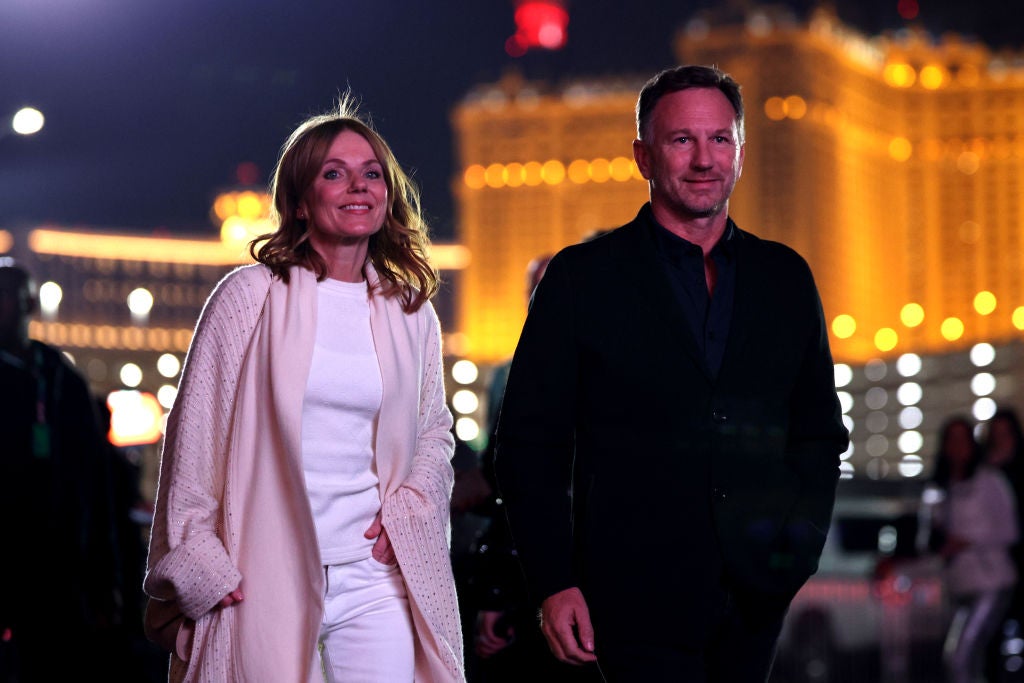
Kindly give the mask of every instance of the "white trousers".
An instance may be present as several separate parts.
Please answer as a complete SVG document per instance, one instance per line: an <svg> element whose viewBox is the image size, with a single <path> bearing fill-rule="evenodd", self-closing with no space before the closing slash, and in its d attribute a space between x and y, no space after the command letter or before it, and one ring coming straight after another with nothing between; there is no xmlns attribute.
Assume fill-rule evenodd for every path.
<svg viewBox="0 0 1024 683"><path fill-rule="evenodd" d="M324 567L326 583L323 621L319 637L320 653L325 679L329 683L391 683L412 682L414 674L414 631L405 586L398 567L384 565L371 558L360 561Z"/></svg>

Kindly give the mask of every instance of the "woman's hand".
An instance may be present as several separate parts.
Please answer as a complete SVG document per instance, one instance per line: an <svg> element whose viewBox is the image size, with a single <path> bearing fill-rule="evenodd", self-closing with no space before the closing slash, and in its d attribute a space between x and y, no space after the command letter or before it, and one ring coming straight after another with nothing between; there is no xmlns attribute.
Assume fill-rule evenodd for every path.
<svg viewBox="0 0 1024 683"><path fill-rule="evenodd" d="M240 602L245 598L240 588L239 588L226 595L218 604L218 607L225 608Z"/></svg>
<svg viewBox="0 0 1024 683"><path fill-rule="evenodd" d="M383 527L381 520L381 511L377 512L371 525L364 534L364 538L371 539L376 538L372 551L372 557L377 561L383 564L392 565L397 564L397 560L387 532Z"/></svg>

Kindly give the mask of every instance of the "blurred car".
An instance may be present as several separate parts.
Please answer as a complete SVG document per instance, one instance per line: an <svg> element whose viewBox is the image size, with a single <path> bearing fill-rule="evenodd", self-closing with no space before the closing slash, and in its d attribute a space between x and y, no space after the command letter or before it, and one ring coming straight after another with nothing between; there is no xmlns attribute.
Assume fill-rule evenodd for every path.
<svg viewBox="0 0 1024 683"><path fill-rule="evenodd" d="M912 480L840 480L830 533L817 572L794 598L781 633L773 683L832 683L838 681L890 681L904 683L942 680L941 647L952 615L942 579L942 560L930 553L918 551L927 545L918 523L924 483Z"/></svg>

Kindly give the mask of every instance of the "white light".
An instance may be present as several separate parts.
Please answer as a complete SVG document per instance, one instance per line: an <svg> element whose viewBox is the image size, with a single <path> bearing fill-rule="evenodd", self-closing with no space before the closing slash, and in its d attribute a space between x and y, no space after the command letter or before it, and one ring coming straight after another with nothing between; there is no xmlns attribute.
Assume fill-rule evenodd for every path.
<svg viewBox="0 0 1024 683"><path fill-rule="evenodd" d="M924 466L921 458L916 455L906 455L900 462L898 466L899 473L904 477L909 478L915 477L919 475L923 472Z"/></svg>
<svg viewBox="0 0 1024 683"><path fill-rule="evenodd" d="M854 402L853 396L849 393L844 391L839 391L837 394L840 404L842 413L848 413L852 409Z"/></svg>
<svg viewBox="0 0 1024 683"><path fill-rule="evenodd" d="M906 430L915 429L921 425L923 421L923 412L917 406L910 406L902 409L899 415L899 421L900 427Z"/></svg>
<svg viewBox="0 0 1024 683"><path fill-rule="evenodd" d="M889 445L889 440L885 436L878 434L874 434L868 438L865 445L865 449L870 456L877 457L884 455L888 451Z"/></svg>
<svg viewBox="0 0 1024 683"><path fill-rule="evenodd" d="M472 361L463 359L454 363L451 370L452 377L458 384L469 384L477 380L478 374L478 368Z"/></svg>
<svg viewBox="0 0 1024 683"><path fill-rule="evenodd" d="M172 407L177 394L177 388L172 385L166 384L161 386L157 393L157 399L161 406L167 409Z"/></svg>
<svg viewBox="0 0 1024 683"><path fill-rule="evenodd" d="M452 405L456 412L463 414L473 413L479 406L479 401L477 395L473 392L467 389L462 389L455 392L452 398Z"/></svg>
<svg viewBox="0 0 1024 683"><path fill-rule="evenodd" d="M896 549L898 538L897 529L891 525L885 525L878 530L878 551L884 554L890 554Z"/></svg>
<svg viewBox="0 0 1024 683"><path fill-rule="evenodd" d="M922 502L927 505L936 505L944 501L946 497L945 491L934 484L929 484L924 490L922 497Z"/></svg>
<svg viewBox="0 0 1024 683"><path fill-rule="evenodd" d="M121 367L119 375L122 383L126 386L133 388L138 387L141 383L143 376L141 368L137 365L133 363L127 363Z"/></svg>
<svg viewBox="0 0 1024 683"><path fill-rule="evenodd" d="M29 107L25 107L18 111L13 117L11 123L12 129L17 133L23 135L31 135L41 130L45 122L45 118L39 110Z"/></svg>
<svg viewBox="0 0 1024 683"><path fill-rule="evenodd" d="M854 468L852 464L847 461L841 462L839 467L840 475L840 479L848 480L853 478L854 474Z"/></svg>
<svg viewBox="0 0 1024 683"><path fill-rule="evenodd" d="M52 314L56 312L62 299L62 289L56 282L49 281L42 284L39 289L39 302L42 312L46 314Z"/></svg>
<svg viewBox="0 0 1024 683"><path fill-rule="evenodd" d="M897 398L900 404L906 406L915 405L921 400L923 392L919 384L912 382L901 384L897 391Z"/></svg>
<svg viewBox="0 0 1024 683"><path fill-rule="evenodd" d="M972 411L975 418L980 421L985 421L991 419L995 413L997 409L995 401L987 396L976 400L974 403Z"/></svg>
<svg viewBox="0 0 1024 683"><path fill-rule="evenodd" d="M920 372L922 365L921 357L916 354L911 353L907 353L902 355L898 358L896 366L899 374L904 377L912 377Z"/></svg>
<svg viewBox="0 0 1024 683"><path fill-rule="evenodd" d="M852 381L853 375L851 367L846 364L834 364L834 379L836 388L847 386Z"/></svg>
<svg viewBox="0 0 1024 683"><path fill-rule="evenodd" d="M164 377L171 378L177 375L180 369L180 360L174 355L169 353L165 353L158 358L157 363L158 372Z"/></svg>
<svg viewBox="0 0 1024 683"><path fill-rule="evenodd" d="M154 303L154 299L151 293L146 288L137 288L128 295L127 302L129 308L132 313L136 315L145 315L149 313Z"/></svg>
<svg viewBox="0 0 1024 683"><path fill-rule="evenodd" d="M865 393L865 403L871 410L879 410L887 404L888 398L888 394L885 389L878 387L872 387Z"/></svg>
<svg viewBox="0 0 1024 683"><path fill-rule="evenodd" d="M852 433L854 429L854 420L849 415L843 414L842 419L843 423L847 430Z"/></svg>
<svg viewBox="0 0 1024 683"><path fill-rule="evenodd" d="M864 369L866 377L871 381L878 381L884 378L887 372L887 364L882 360L878 359L874 359L867 362Z"/></svg>
<svg viewBox="0 0 1024 683"><path fill-rule="evenodd" d="M996 354L994 347L988 343L978 343L971 348L970 353L970 359L975 366L981 367L989 365L994 361Z"/></svg>
<svg viewBox="0 0 1024 683"><path fill-rule="evenodd" d="M996 379L991 373L977 373L972 379L970 384L972 392L975 396L986 396L992 393L996 386Z"/></svg>
<svg viewBox="0 0 1024 683"><path fill-rule="evenodd" d="M900 451L906 454L915 454L919 453L923 445L923 438L920 432L914 430L902 432L898 438L898 446Z"/></svg>
<svg viewBox="0 0 1024 683"><path fill-rule="evenodd" d="M480 431L478 423L474 419L467 417L462 417L456 420L455 427L456 435L463 441L471 441L475 439L479 436Z"/></svg>
<svg viewBox="0 0 1024 683"><path fill-rule="evenodd" d="M840 457L841 460L845 461L850 459L854 452L854 444L852 440L851 440L846 451L841 454Z"/></svg>

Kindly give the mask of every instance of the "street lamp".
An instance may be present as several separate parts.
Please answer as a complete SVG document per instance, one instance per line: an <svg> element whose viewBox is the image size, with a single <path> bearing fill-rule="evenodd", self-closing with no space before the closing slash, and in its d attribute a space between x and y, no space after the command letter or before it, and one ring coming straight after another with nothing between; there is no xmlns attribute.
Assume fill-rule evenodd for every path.
<svg viewBox="0 0 1024 683"><path fill-rule="evenodd" d="M9 124L0 126L0 139L4 138L12 132L22 136L29 136L39 132L43 128L45 121L45 117L39 110L32 107L24 107L13 114L8 120Z"/></svg>
<svg viewBox="0 0 1024 683"><path fill-rule="evenodd" d="M43 127L45 122L45 118L40 110L30 107L24 107L15 113L11 120L11 126L15 133L22 135L31 135L40 131Z"/></svg>

